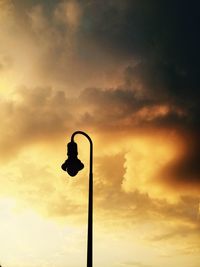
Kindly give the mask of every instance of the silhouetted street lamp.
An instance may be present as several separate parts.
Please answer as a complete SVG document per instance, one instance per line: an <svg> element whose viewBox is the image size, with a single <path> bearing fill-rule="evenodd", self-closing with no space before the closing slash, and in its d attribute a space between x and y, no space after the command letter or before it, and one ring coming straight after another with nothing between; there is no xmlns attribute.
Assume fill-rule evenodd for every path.
<svg viewBox="0 0 200 267"><path fill-rule="evenodd" d="M80 134L85 136L89 141L90 145L90 158L89 179L89 189L88 210L88 230L87 251L87 267L92 267L93 263L93 144L91 139L85 132L81 131L77 131L72 134L71 138L71 142L67 144L67 151L68 159L62 164L61 168L65 171L71 176L75 176L78 172L84 168L84 164L78 159L78 152L77 145L74 141L74 138L76 134Z"/></svg>

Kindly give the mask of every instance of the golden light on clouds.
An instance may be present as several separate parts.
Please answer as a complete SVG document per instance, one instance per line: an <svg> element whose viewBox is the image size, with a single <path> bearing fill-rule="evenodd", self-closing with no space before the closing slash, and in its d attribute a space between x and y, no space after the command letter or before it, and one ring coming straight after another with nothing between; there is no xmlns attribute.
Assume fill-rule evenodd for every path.
<svg viewBox="0 0 200 267"><path fill-rule="evenodd" d="M137 139L129 142L130 150L125 156L126 160L125 164L126 172L124 181L123 186L126 191L133 191L138 190L143 193L148 193L151 197L156 198L164 198L169 199L172 197L163 187L162 189L162 184L154 183L154 179L156 178L157 174L165 165L176 157L178 152L178 146L176 147L173 143L168 142L167 138L159 140L158 138L151 137L153 138L148 137L144 138L138 137Z"/></svg>
<svg viewBox="0 0 200 267"><path fill-rule="evenodd" d="M0 266L5 267L82 267L86 261L86 246L89 144L83 137L76 137L79 149L79 156L85 167L77 177L71 178L59 168L66 158L66 145L74 131L81 130L86 132L92 137L94 144L94 267L199 267L200 257L200 226L199 213L200 173L199 162L200 156L199 133L198 75L199 60L194 47L197 42L195 24L192 31L186 32L195 14L195 10L185 12L184 7L180 10L178 1L164 4L164 9L160 3L141 3L141 1L78 1L74 0L52 1L12 1L0 0L0 135L0 239ZM194 14L187 24L187 14ZM182 31L186 31L183 42L181 37ZM170 13L172 18L166 21Z"/></svg>

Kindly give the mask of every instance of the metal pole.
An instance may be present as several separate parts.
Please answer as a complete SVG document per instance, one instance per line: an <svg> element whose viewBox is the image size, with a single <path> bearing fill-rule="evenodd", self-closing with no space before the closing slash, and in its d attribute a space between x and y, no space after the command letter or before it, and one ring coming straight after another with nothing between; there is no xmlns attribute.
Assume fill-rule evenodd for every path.
<svg viewBox="0 0 200 267"><path fill-rule="evenodd" d="M87 267L92 267L93 265L93 144L91 139L85 132L79 131L77 131L72 134L71 140L74 141L74 136L77 134L81 134L85 136L89 141L90 145L90 159L89 178L89 187L88 206L88 230L87 249Z"/></svg>

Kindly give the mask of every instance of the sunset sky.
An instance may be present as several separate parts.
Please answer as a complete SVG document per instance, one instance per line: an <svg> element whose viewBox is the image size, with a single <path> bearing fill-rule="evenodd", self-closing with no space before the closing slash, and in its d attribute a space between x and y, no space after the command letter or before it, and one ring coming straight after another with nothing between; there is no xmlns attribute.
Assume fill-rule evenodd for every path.
<svg viewBox="0 0 200 267"><path fill-rule="evenodd" d="M79 157L86 167L74 178L69 177L60 167L66 159L66 146L73 132L79 130L87 132L94 141L94 267L200 267L200 261L200 78L200 59L199 14L200 6L199 1L159 0L0 0L0 183L0 266L5 267L86 267L86 249L89 145L83 136L76 137L79 149Z"/></svg>

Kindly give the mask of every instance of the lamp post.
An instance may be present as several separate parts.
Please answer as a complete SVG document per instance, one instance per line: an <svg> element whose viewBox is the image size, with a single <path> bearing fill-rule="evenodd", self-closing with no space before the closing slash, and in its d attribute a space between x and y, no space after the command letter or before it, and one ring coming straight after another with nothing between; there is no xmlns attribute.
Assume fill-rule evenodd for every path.
<svg viewBox="0 0 200 267"><path fill-rule="evenodd" d="M88 207L88 229L87 250L87 267L92 267L93 265L93 144L91 138L85 132L81 131L77 131L72 134L71 138L71 142L67 144L67 151L68 159L62 164L61 168L65 171L71 176L75 176L78 172L84 168L84 164L78 159L78 152L77 145L74 141L74 139L75 135L80 134L85 136L88 140L90 144L90 156L89 177L89 186Z"/></svg>

